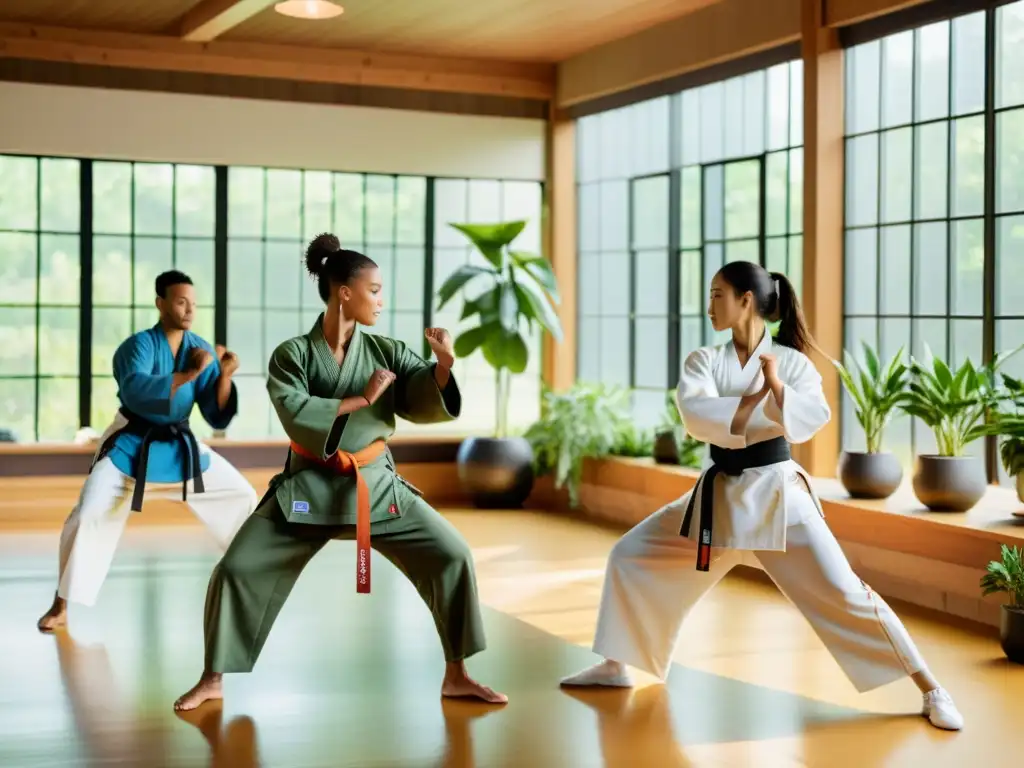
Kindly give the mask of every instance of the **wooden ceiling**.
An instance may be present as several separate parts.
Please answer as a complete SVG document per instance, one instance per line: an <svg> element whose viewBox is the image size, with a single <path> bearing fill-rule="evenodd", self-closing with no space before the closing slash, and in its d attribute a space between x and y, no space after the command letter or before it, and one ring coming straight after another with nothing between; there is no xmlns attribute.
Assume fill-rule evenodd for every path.
<svg viewBox="0 0 1024 768"><path fill-rule="evenodd" d="M311 22L288 17L274 11L275 0L0 0L0 58L167 72L178 72L422 91L484 95L547 102L555 95L556 63L591 48L718 2L714 0L338 0L346 10L341 16Z"/></svg>
<svg viewBox="0 0 1024 768"><path fill-rule="evenodd" d="M211 40L325 48L342 48L381 52L555 63L595 46L688 13L717 0L337 0L346 10L341 16L321 21L304 21L283 16L273 9L274 0L1 0L0 21L77 29L172 36L200 43Z"/></svg>

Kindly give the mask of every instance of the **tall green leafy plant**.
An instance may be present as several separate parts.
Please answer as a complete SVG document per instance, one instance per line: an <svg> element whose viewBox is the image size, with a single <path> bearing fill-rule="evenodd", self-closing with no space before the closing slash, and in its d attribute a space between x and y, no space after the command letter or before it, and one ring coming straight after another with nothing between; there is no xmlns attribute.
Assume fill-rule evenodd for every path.
<svg viewBox="0 0 1024 768"><path fill-rule="evenodd" d="M455 339L454 350L458 357L464 358L481 349L485 359L496 372L496 438L508 435L508 406L511 374L521 374L527 366L529 353L523 334L523 325L532 331L535 323L561 342L562 330L554 307L560 302L556 279L550 263L541 256L511 249L511 245L528 223L521 220L495 224L450 224L468 238L485 259L487 266L464 265L451 272L438 291L438 311L459 293L472 287L481 289L464 301L461 317L472 324Z"/></svg>
<svg viewBox="0 0 1024 768"><path fill-rule="evenodd" d="M910 367L911 381L909 389L901 399L900 406L903 411L922 420L934 432L939 455L945 457L963 457L966 445L983 436L1001 433L1001 428L997 422L987 422L988 412L1007 396L997 383L997 371L1010 357L1021 350L1023 346L1008 353L995 355L989 364L976 368L968 358L955 372L940 358L932 356L930 350L925 350L931 359L931 365L912 359Z"/></svg>
<svg viewBox="0 0 1024 768"><path fill-rule="evenodd" d="M1004 439L1000 445L1000 457L1005 470L1010 477L1017 477L1024 468L1024 382L1003 373L1005 395L998 406L991 414L991 431Z"/></svg>
<svg viewBox="0 0 1024 768"><path fill-rule="evenodd" d="M844 386L854 402L856 417L865 433L867 453L877 453L881 451L884 431L905 393L908 381L908 368L903 362L903 347L883 365L874 349L868 344L862 342L864 358L863 367L848 351L843 353L847 364L832 360Z"/></svg>
<svg viewBox="0 0 1024 768"><path fill-rule="evenodd" d="M525 437L531 444L534 454L534 469L538 476L554 474L555 488L567 488L571 507L578 506L583 463L586 458L601 458L612 454L621 443L621 435L628 433L629 396L626 390L605 385L579 382L565 392L555 392L547 389L543 392L541 416L525 433Z"/></svg>
<svg viewBox="0 0 1024 768"><path fill-rule="evenodd" d="M1001 547L1001 556L999 560L992 561L988 564L986 574L981 578L980 585L983 596L998 593L1007 593L1010 601L1007 605L1019 609L1024 609L1024 555L1016 546L1012 548L1004 544Z"/></svg>

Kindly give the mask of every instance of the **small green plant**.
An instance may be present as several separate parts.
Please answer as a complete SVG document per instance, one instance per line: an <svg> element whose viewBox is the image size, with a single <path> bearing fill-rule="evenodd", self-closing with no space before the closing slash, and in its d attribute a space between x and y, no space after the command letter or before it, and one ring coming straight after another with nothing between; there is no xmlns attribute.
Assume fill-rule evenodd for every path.
<svg viewBox="0 0 1024 768"><path fill-rule="evenodd" d="M991 561L988 565L986 574L981 578L980 584L983 596L998 593L1007 593L1011 601L1007 604L1016 609L1024 609L1024 555L1018 547L1011 548L1004 544L1001 547L1001 556L1000 560Z"/></svg>
<svg viewBox="0 0 1024 768"><path fill-rule="evenodd" d="M1003 373L1005 395L997 408L990 412L990 433L995 434L1004 439L1000 446L1000 457L1007 475L1015 479L1024 467L1024 382Z"/></svg>
<svg viewBox="0 0 1024 768"><path fill-rule="evenodd" d="M546 389L542 396L541 418L530 427L523 436L530 442L534 452L534 469L538 476L553 474L556 488L566 487L572 508L578 506L583 463L586 458L600 458L610 455L620 443L629 423L629 398L626 390L599 384L579 382L565 392L556 392Z"/></svg>
<svg viewBox="0 0 1024 768"><path fill-rule="evenodd" d="M1009 477L1014 478L1024 469L1024 438L1018 437L1009 437L1004 440L1000 446L1000 457L1005 470Z"/></svg>
<svg viewBox="0 0 1024 768"><path fill-rule="evenodd" d="M654 435L652 431L639 428L633 421L625 421L616 437L616 441L610 453L615 456L638 458L649 457L653 455L654 447Z"/></svg>
<svg viewBox="0 0 1024 768"><path fill-rule="evenodd" d="M464 301L461 319L476 318L476 323L455 338L454 351L459 358L466 358L481 348L485 359L495 372L497 408L495 436L500 438L508 436L508 411L511 374L520 374L526 369L529 352L521 332L523 324L532 329L535 322L559 341L563 338L560 323L554 308L560 301L555 276L549 262L541 256L510 249L511 244L527 225L525 220L496 224L450 224L468 238L488 262L488 266L464 265L453 271L438 290L438 310L479 277L491 283L473 298Z"/></svg>
<svg viewBox="0 0 1024 768"><path fill-rule="evenodd" d="M991 362L977 369L968 358L954 373L945 362L926 351L932 362L929 366L912 358L910 367L911 381L909 388L900 399L900 408L908 414L921 419L934 433L939 455L945 457L963 457L966 445L983 436L1004 433L998 422L987 422L989 411L1008 395L998 386L996 377L999 367L1024 347L1023 345L1008 353L995 355Z"/></svg>
<svg viewBox="0 0 1024 768"><path fill-rule="evenodd" d="M679 445L680 466L696 469L700 468L702 463L705 447L704 443L697 440L689 435L684 433Z"/></svg>
<svg viewBox="0 0 1024 768"><path fill-rule="evenodd" d="M846 365L834 360L834 364L846 390L854 401L856 417L865 433L867 453L877 453L881 451L884 431L906 391L908 367L902 362L904 351L902 347L889 361L882 365L876 352L870 345L862 342L864 357L863 367L848 351L844 353Z"/></svg>

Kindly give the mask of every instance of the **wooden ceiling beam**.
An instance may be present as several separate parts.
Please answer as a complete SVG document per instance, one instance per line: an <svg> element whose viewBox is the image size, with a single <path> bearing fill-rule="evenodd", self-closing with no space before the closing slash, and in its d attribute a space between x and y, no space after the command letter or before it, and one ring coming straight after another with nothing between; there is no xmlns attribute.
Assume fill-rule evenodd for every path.
<svg viewBox="0 0 1024 768"><path fill-rule="evenodd" d="M29 24L0 22L0 57L165 71L174 71L313 82L514 97L547 100L554 95L555 67L549 64L391 54L348 49L316 48L221 41L194 43L167 36L78 30Z"/></svg>
<svg viewBox="0 0 1024 768"><path fill-rule="evenodd" d="M278 0L203 0L186 13L180 21L178 35L184 40L192 42L209 42L254 16L276 2Z"/></svg>

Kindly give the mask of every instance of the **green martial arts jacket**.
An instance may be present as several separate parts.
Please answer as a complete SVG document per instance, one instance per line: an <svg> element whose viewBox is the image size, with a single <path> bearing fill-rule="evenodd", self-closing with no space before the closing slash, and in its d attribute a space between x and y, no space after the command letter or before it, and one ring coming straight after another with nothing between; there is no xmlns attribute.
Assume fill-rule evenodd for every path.
<svg viewBox="0 0 1024 768"><path fill-rule="evenodd" d="M413 423L437 423L456 419L461 411L461 394L452 375L442 393L433 378L435 365L424 360L401 341L364 332L357 324L342 364L338 364L322 333L323 313L306 335L289 339L276 347L269 364L267 387L272 403L289 438L310 454L326 460L338 450L354 453L380 439L388 440L395 431L396 415ZM285 469L271 480L268 496L272 492L289 522L325 525L356 524L356 476L337 474L289 450ZM385 451L377 460L359 470L370 489L372 523L403 515L399 483L422 495L396 473L391 451ZM342 398L361 395L372 373L379 368L396 373L396 379L373 405L343 416L337 416ZM272 510L262 503L255 513L270 518Z"/></svg>

